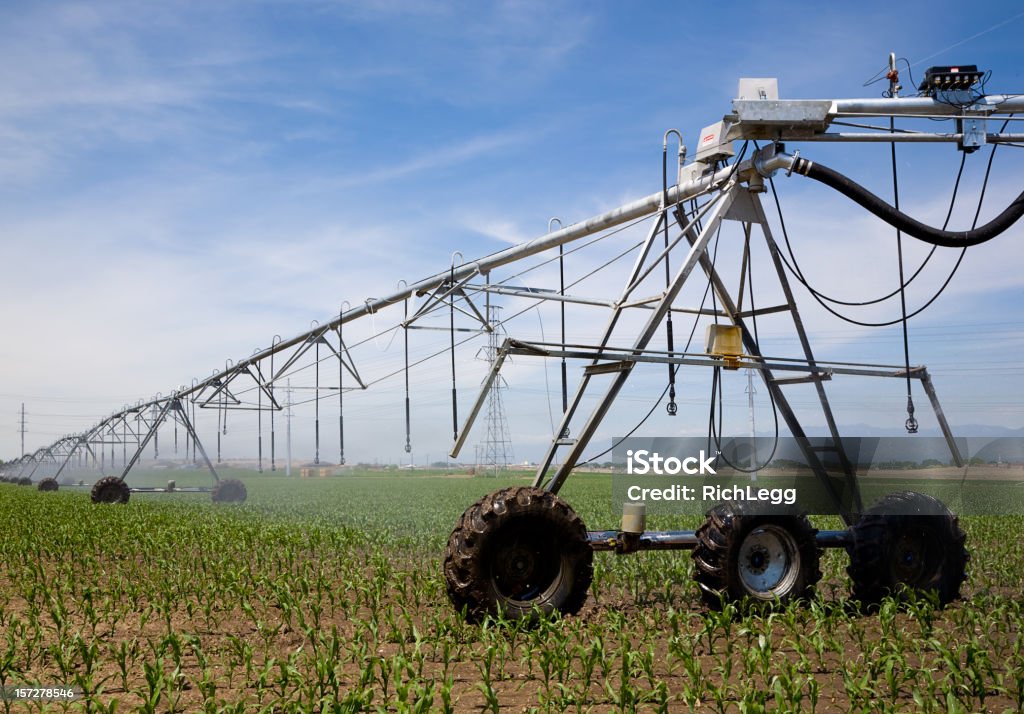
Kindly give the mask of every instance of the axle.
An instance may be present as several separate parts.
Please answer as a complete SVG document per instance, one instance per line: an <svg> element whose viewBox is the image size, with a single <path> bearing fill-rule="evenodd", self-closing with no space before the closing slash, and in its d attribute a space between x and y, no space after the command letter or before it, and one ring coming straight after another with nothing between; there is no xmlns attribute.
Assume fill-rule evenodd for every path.
<svg viewBox="0 0 1024 714"><path fill-rule="evenodd" d="M641 551L690 550L697 547L698 539L695 531L645 531L641 533L632 533L613 530L607 531L589 531L587 535L590 546L595 551L613 551L620 555ZM850 542L850 530L820 530L815 536L816 545L821 548L845 548Z"/></svg>

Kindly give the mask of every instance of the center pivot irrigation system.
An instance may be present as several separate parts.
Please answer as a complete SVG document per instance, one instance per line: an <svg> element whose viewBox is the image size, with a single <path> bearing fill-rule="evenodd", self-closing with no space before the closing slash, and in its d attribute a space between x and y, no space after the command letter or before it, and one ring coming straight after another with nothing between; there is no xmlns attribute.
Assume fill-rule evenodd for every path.
<svg viewBox="0 0 1024 714"><path fill-rule="evenodd" d="M404 333L405 368L384 376L405 375L406 452L409 448L409 332L427 315L445 314L450 347L452 374L453 459L459 455L509 357L556 359L562 363L562 412L531 486L505 488L483 498L462 514L448 541L443 567L451 602L472 620L500 612L511 617L532 617L538 612L577 612L591 583L593 551L693 550L696 578L706 601L714 607L725 599L786 600L803 598L816 585L821 548L847 548L855 597L870 602L902 587L937 592L941 603L958 597L968 557L956 517L939 501L917 492L894 493L865 510L854 469L844 452L824 383L837 376L877 376L907 383L907 432L917 431L910 381L920 382L957 466L964 462L925 368L815 360L786 272L807 283L787 261L773 235L761 201L779 174L810 178L845 195L896 229L900 255L900 298L908 282L903 277L902 234L938 247L966 249L999 235L1024 214L1024 192L992 220L969 230L948 230L919 223L890 204L842 174L789 147L799 142L882 142L892 146L894 181L896 143L952 143L965 157L983 147L1024 143L1024 134L1006 130L1024 108L1024 95L985 95L984 75L971 66L931 68L915 97L901 97L895 58L890 56L888 93L877 99L780 100L775 79L743 79L729 115L701 131L694 159L690 161L676 130L665 133L661 191L474 261L455 260L442 272L339 312L336 318L287 340L276 337L269 346L193 384L118 411L84 433L66 437L8 466L7 479L30 479L43 467L42 490L55 489L62 472L75 458L94 464L104 459L105 445L121 445L121 474L98 479L92 488L94 501L125 502L131 490L167 491L176 489L129 489L124 479L167 420L185 431L186 447L200 453L216 484L212 489L217 500L244 500L240 482L220 480L194 429L196 408L252 409L260 415L259 448L263 456L263 413L281 411L281 383L303 358L316 370L316 445L320 453L320 364L337 362L339 462L344 463L344 394L379 382L359 375L343 326L396 305L405 306L401 321L390 329ZM819 531L797 510L755 514L739 502L717 504L697 531L647 532L643 511L628 504L619 530L590 531L559 494L635 370L650 364L668 366L668 414L677 414L675 381L679 368L748 369L760 375L775 410L848 527L841 531ZM493 335L509 321L496 319L490 300L498 296L527 303L527 310L554 300L563 315L559 342L507 338L493 353L478 397L460 424L455 379L456 332ZM623 287L609 298L567 293L564 259L574 252L647 221L646 236L591 272L605 271L600 285L611 285L606 268L631 257L634 265L614 280ZM607 321L597 341L569 342L565 336L565 306L605 311ZM759 341L758 318L782 319L801 349L796 357L767 357ZM793 389L814 389L814 411L829 433L825 447L809 439L788 394ZM705 352L676 349L671 320L688 315L709 322ZM559 288L546 289L510 283L537 267L558 262ZM740 268L736 277L726 275L718 251L727 226L736 236ZM760 255L774 292L772 305L754 305L754 264ZM686 283L699 283L705 298L697 309L677 304ZM678 174L670 186L667 156L670 136L679 137ZM583 367L575 393L567 390L566 361ZM523 261L550 251L541 264L523 269ZM456 313L474 321L471 328L454 326ZM518 271L509 278L495 279L507 265ZM906 355L906 302L902 299L902 320Z"/></svg>

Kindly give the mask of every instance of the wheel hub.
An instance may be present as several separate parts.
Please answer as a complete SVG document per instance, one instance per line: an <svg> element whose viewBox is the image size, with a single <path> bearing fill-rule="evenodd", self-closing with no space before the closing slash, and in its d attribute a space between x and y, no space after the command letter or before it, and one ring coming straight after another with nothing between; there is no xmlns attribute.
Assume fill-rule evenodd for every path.
<svg viewBox="0 0 1024 714"><path fill-rule="evenodd" d="M524 580L529 578L534 569L534 559L532 554L519 548L509 554L505 575L509 580Z"/></svg>
<svg viewBox="0 0 1024 714"><path fill-rule="evenodd" d="M892 572L897 582L914 585L922 583L930 574L935 559L930 545L928 533L924 531L906 531L901 533L894 544L892 564Z"/></svg>
<svg viewBox="0 0 1024 714"><path fill-rule="evenodd" d="M800 563L799 552L792 535L784 528L770 524L753 529L744 539L739 550L738 566L740 578L747 591L753 596L765 599L785 594L792 586L798 576Z"/></svg>
<svg viewBox="0 0 1024 714"><path fill-rule="evenodd" d="M752 548L748 556L748 567L750 571L759 574L764 573L770 562L771 556L767 549L759 545Z"/></svg>
<svg viewBox="0 0 1024 714"><path fill-rule="evenodd" d="M527 601L536 599L553 586L559 576L560 556L550 545L531 533L520 530L508 534L511 540L495 551L491 570L493 587L501 596L517 601Z"/></svg>

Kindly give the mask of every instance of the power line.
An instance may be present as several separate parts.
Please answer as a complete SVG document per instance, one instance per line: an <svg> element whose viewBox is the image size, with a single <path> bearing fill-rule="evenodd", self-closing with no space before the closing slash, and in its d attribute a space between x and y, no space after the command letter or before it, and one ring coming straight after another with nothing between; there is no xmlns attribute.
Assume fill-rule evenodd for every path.
<svg viewBox="0 0 1024 714"><path fill-rule="evenodd" d="M912 67L916 66L936 57L950 50L960 46L1002 27L1024 16L1024 12L1021 12L1009 18L975 34L916 61L908 66Z"/></svg>

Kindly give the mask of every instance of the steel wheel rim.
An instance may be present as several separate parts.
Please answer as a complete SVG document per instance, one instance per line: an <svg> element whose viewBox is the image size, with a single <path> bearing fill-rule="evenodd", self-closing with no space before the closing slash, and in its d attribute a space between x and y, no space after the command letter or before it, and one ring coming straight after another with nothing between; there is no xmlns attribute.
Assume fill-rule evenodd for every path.
<svg viewBox="0 0 1024 714"><path fill-rule="evenodd" d="M738 565L739 576L744 588L754 596L763 599L770 599L777 595L782 596L792 589L798 577L800 566L800 554L795 540L789 531L779 526L769 524L752 529L742 541L739 552Z"/></svg>
<svg viewBox="0 0 1024 714"><path fill-rule="evenodd" d="M490 570L492 586L499 597L507 602L528 603L543 598L559 588L562 578L562 556L553 545L551 540L536 528L525 525L507 529L499 535L500 543L494 550Z"/></svg>
<svg viewBox="0 0 1024 714"><path fill-rule="evenodd" d="M927 528L903 530L894 541L891 553L890 570L895 582L913 585L921 583L929 579L937 567L937 556L934 537Z"/></svg>

